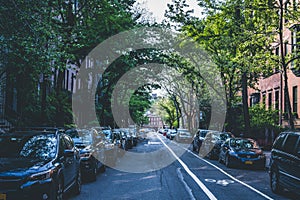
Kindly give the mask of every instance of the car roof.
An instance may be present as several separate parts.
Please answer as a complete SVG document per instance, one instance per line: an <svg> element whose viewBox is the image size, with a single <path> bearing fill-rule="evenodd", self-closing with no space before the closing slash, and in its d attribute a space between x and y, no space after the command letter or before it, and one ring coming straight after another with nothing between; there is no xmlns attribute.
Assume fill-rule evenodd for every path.
<svg viewBox="0 0 300 200"><path fill-rule="evenodd" d="M300 132L298 131L285 131L279 134L293 134L300 135Z"/></svg>
<svg viewBox="0 0 300 200"><path fill-rule="evenodd" d="M18 131L5 133L0 135L0 137L20 137L24 136L25 137L29 136L42 135L47 135L51 134L53 135L57 135L57 132L55 131L38 131L32 130L34 131Z"/></svg>

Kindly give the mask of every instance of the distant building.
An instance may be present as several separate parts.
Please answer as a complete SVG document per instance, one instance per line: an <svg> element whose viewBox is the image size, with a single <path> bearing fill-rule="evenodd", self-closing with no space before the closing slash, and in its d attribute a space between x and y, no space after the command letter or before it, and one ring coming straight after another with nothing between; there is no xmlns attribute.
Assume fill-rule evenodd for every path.
<svg viewBox="0 0 300 200"><path fill-rule="evenodd" d="M149 123L143 126L146 127L152 128L159 129L157 128L163 127L163 123L162 119L158 116L152 113L149 113L149 111L146 115L149 119Z"/></svg>

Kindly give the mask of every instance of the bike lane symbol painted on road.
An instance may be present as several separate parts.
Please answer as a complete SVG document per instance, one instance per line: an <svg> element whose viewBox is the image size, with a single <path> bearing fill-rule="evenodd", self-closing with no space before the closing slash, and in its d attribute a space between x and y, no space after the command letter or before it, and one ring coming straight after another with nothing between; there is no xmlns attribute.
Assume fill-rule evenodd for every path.
<svg viewBox="0 0 300 200"><path fill-rule="evenodd" d="M227 179L221 180L209 179L205 179L206 182L215 183L219 185L226 186L233 183L235 182L232 180Z"/></svg>

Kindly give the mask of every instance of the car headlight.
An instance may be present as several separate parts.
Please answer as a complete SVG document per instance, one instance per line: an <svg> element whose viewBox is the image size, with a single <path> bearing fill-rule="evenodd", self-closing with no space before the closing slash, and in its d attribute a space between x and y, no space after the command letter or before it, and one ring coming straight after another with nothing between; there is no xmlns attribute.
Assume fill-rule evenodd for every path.
<svg viewBox="0 0 300 200"><path fill-rule="evenodd" d="M36 181L45 180L51 178L54 172L54 170L52 169L50 170L44 171L39 173L33 174L29 177L29 180L32 181Z"/></svg>
<svg viewBox="0 0 300 200"><path fill-rule="evenodd" d="M229 154L231 156L238 157L238 154L236 152L232 151L230 151Z"/></svg>
<svg viewBox="0 0 300 200"><path fill-rule="evenodd" d="M80 154L80 157L83 158L89 158L91 155L91 153L87 152Z"/></svg>

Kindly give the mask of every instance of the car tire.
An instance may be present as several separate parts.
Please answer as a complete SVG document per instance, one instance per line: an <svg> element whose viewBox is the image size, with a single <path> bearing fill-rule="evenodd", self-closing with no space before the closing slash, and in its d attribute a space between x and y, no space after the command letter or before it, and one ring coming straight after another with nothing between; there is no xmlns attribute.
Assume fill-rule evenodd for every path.
<svg viewBox="0 0 300 200"><path fill-rule="evenodd" d="M283 190L283 189L279 182L280 177L279 176L278 170L271 170L270 175L270 184L272 192L277 193L275 194L280 194Z"/></svg>
<svg viewBox="0 0 300 200"><path fill-rule="evenodd" d="M192 145L192 151L196 151L196 149L194 143Z"/></svg>
<svg viewBox="0 0 300 200"><path fill-rule="evenodd" d="M81 172L82 171L78 170L78 174L77 174L73 190L75 195L79 195L81 192L81 182L82 178L81 176Z"/></svg>
<svg viewBox="0 0 300 200"><path fill-rule="evenodd" d="M90 176L90 180L93 182L96 181L97 177L97 172L98 172L96 164L95 165L95 166Z"/></svg>
<svg viewBox="0 0 300 200"><path fill-rule="evenodd" d="M99 169L100 173L104 173L106 170L106 166L103 164L100 169L100 171Z"/></svg>
<svg viewBox="0 0 300 200"><path fill-rule="evenodd" d="M210 160L214 159L213 158L212 153L210 152L207 154L207 158Z"/></svg>
<svg viewBox="0 0 300 200"><path fill-rule="evenodd" d="M55 191L53 193L53 198L51 199L56 200L63 200L64 198L63 194L64 192L64 186L63 179L60 177L59 177L56 184L54 188Z"/></svg>
<svg viewBox="0 0 300 200"><path fill-rule="evenodd" d="M128 151L128 142L124 141L123 148L125 151Z"/></svg>
<svg viewBox="0 0 300 200"><path fill-rule="evenodd" d="M230 156L228 155L226 155L225 160L225 166L229 168L233 167L232 166L232 163L230 161Z"/></svg>
<svg viewBox="0 0 300 200"><path fill-rule="evenodd" d="M220 163L222 163L223 162L221 156L219 154L218 161Z"/></svg>

